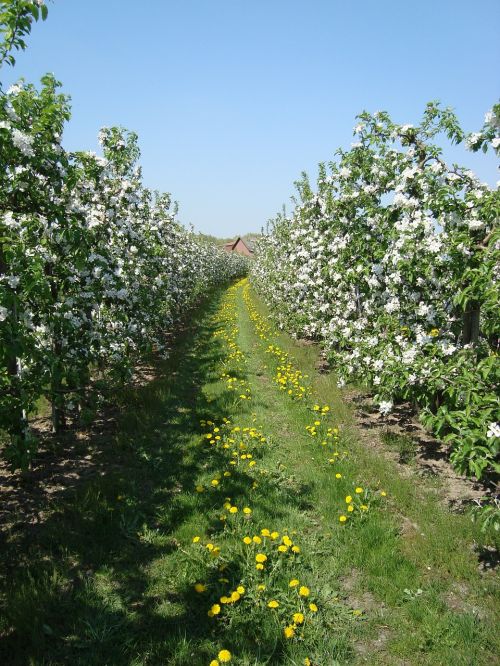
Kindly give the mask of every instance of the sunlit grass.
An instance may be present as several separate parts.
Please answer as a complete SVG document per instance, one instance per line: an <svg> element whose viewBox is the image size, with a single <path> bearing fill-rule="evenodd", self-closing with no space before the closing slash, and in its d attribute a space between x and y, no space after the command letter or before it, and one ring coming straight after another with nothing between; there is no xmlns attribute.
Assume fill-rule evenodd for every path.
<svg viewBox="0 0 500 666"><path fill-rule="evenodd" d="M105 474L84 482L45 508L46 518L36 529L26 528L10 534L2 558L3 583L0 658L5 664L164 664L207 666L224 649L230 650L234 664L302 664L307 656L315 666L354 663L490 664L495 657L493 578L481 579L471 546L481 533L466 517L450 514L438 505L435 489L398 475L397 470L358 444L351 417L331 376L314 372L318 352L270 329L267 333L288 356L293 368L285 372L307 388L307 400L280 389L276 379L280 357L268 353L238 289L227 306L228 293L220 292L193 317L191 329L179 338L169 360L157 363L158 377L147 385L116 396L120 409L119 421L102 461ZM235 426L257 430L265 440L250 436L236 458L225 446ZM289 639L283 632L290 615L302 608L307 619ZM295 578L310 590L308 598L319 608L313 614L289 582ZM347 497L366 498L369 511L348 513ZM218 600L241 585L246 590L235 603L223 605ZM285 534L301 551L280 553L276 549ZM266 553L263 572L256 569L256 554ZM263 544L245 544L243 537L260 536ZM280 531L276 543L260 531ZM331 408L318 417L314 403ZM222 607L213 618L207 614L215 603ZM461 590L460 604L450 602L455 591ZM306 428L319 419L315 436ZM274 599L280 604L275 610L267 605ZM214 557L208 544L221 549ZM344 513L349 518L344 525L338 518Z"/></svg>

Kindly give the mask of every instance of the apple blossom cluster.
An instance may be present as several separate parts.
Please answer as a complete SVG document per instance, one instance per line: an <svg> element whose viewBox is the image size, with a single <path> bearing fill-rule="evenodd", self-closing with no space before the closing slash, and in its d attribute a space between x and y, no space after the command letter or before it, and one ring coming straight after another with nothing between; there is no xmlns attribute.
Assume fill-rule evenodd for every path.
<svg viewBox="0 0 500 666"><path fill-rule="evenodd" d="M299 196L291 214L279 214L258 244L251 279L267 303L280 327L296 335L321 341L342 386L349 382L361 382L373 387L381 415L389 414L396 402L407 401L417 408L424 423L439 437L450 443L451 460L460 471L480 477L486 472L499 471L500 438L494 425L500 419L497 388L500 378L498 355L500 323L499 275L500 271L500 193L479 180L471 170L446 163L437 139L445 134L454 144L466 140L471 149L499 148L500 104L487 114L482 132L466 137L452 111L430 102L419 126L394 124L386 113L360 114L355 131L356 139L349 150L337 150L335 162L320 166L316 190L304 176L297 186Z"/></svg>
<svg viewBox="0 0 500 666"><path fill-rule="evenodd" d="M165 352L165 338L184 311L211 288L247 273L247 260L202 243L178 222L169 195L151 191L142 184L137 136L120 128L104 128L99 136L103 157L87 152L68 152L60 145L64 124L69 117L68 99L58 92L58 84L51 75L43 77L41 90L19 82L0 96L0 428L10 434L11 444L6 450L15 465L26 465L33 451L27 416L42 395L52 404L53 427L57 431L65 426L66 414L84 411L95 392L130 377L136 358L152 349Z"/></svg>

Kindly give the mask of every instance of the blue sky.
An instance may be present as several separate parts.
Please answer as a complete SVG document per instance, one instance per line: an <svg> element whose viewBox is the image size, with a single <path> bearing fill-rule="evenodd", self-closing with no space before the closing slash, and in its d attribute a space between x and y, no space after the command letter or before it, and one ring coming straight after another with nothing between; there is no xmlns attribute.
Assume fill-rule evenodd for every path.
<svg viewBox="0 0 500 666"><path fill-rule="evenodd" d="M485 113L498 98L500 87L500 3L496 0L377 0L142 0L57 0L49 3L48 21L34 26L27 52L18 55L16 68L1 74L5 85L22 76L35 83L46 71L53 72L72 98L73 114L63 140L68 149L98 150L97 133L102 125L122 125L139 133L144 179L148 186L171 192L180 205L180 219L199 230L222 237L259 230L294 194L293 183L304 169L315 178L317 162L332 158L335 148L350 146L355 115L362 110L387 110L398 123L417 123L427 101L437 99L454 108L467 131L479 130ZM499 179L494 155L474 155L455 148L448 156L474 169L483 180L493 184Z"/></svg>

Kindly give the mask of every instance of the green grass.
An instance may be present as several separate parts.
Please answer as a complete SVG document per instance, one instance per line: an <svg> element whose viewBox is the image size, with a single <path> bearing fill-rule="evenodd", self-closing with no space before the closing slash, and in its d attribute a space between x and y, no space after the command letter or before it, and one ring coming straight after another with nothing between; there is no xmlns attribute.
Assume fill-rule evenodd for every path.
<svg viewBox="0 0 500 666"><path fill-rule="evenodd" d="M408 435L393 432L388 430L382 433L381 436L382 441L389 447L397 451L399 455L399 462L403 464L408 464L414 461L415 458L418 451L418 446L414 439Z"/></svg>
<svg viewBox="0 0 500 666"><path fill-rule="evenodd" d="M107 473L94 476L42 508L46 518L38 525L19 525L7 534L1 557L2 599L0 626L0 662L8 664L138 664L208 665L222 647L232 650L234 664L301 664L307 654L315 665L358 664L494 664L500 651L495 631L497 577L480 573L473 545L484 546L486 537L466 516L449 513L440 503L439 487L417 477L400 477L396 468L358 442L352 416L331 376L314 372L318 351L275 332L272 339L293 356L294 364L309 375L315 397L303 404L291 400L273 381L275 363L256 334L239 289L237 293L238 343L246 356L247 364L229 363L226 367L250 388L251 400L239 400L220 377L228 352L223 340L213 335L218 326L214 317L225 294L220 291L192 317L190 329L179 336L169 360L157 363L158 377L143 387L115 396L120 409L119 421L99 461ZM289 602L287 582L294 573L309 588L320 610L304 629L304 641L284 639L282 624L255 592L254 551L241 544L242 533L256 534L262 528L286 530L300 546L301 554L266 572L267 595L280 596L280 612ZM199 424L203 418L219 422L224 416L235 424L259 428L269 441L255 452L256 471L239 464L230 477L221 479L220 489L211 488L211 480L228 465L226 452L200 443L207 429ZM333 466L323 446L305 430L314 418L308 406L315 401L332 406L328 421L340 427L341 450L349 453ZM345 497L358 485L372 490L371 507L364 517L340 525L339 515L346 511ZM207 610L219 595L241 583L246 587L246 598L227 609L216 619L207 617ZM239 515L220 522L221 507L227 495L235 505L253 507L250 522ZM214 560L191 538L197 536L221 546L221 559ZM197 580L208 585L207 593L197 594L192 587ZM409 446L391 441L401 454ZM227 583L219 583L221 561ZM196 493L195 485L204 484L206 492Z"/></svg>

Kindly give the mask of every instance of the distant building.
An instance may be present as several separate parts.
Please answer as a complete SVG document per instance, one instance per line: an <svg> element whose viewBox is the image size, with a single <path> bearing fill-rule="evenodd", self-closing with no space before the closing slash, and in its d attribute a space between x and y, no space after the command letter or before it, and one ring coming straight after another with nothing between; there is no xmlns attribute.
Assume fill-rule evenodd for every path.
<svg viewBox="0 0 500 666"><path fill-rule="evenodd" d="M236 252L242 254L242 255L251 257L254 253L250 243L244 242L240 236L234 241L224 244L223 248L228 252Z"/></svg>

